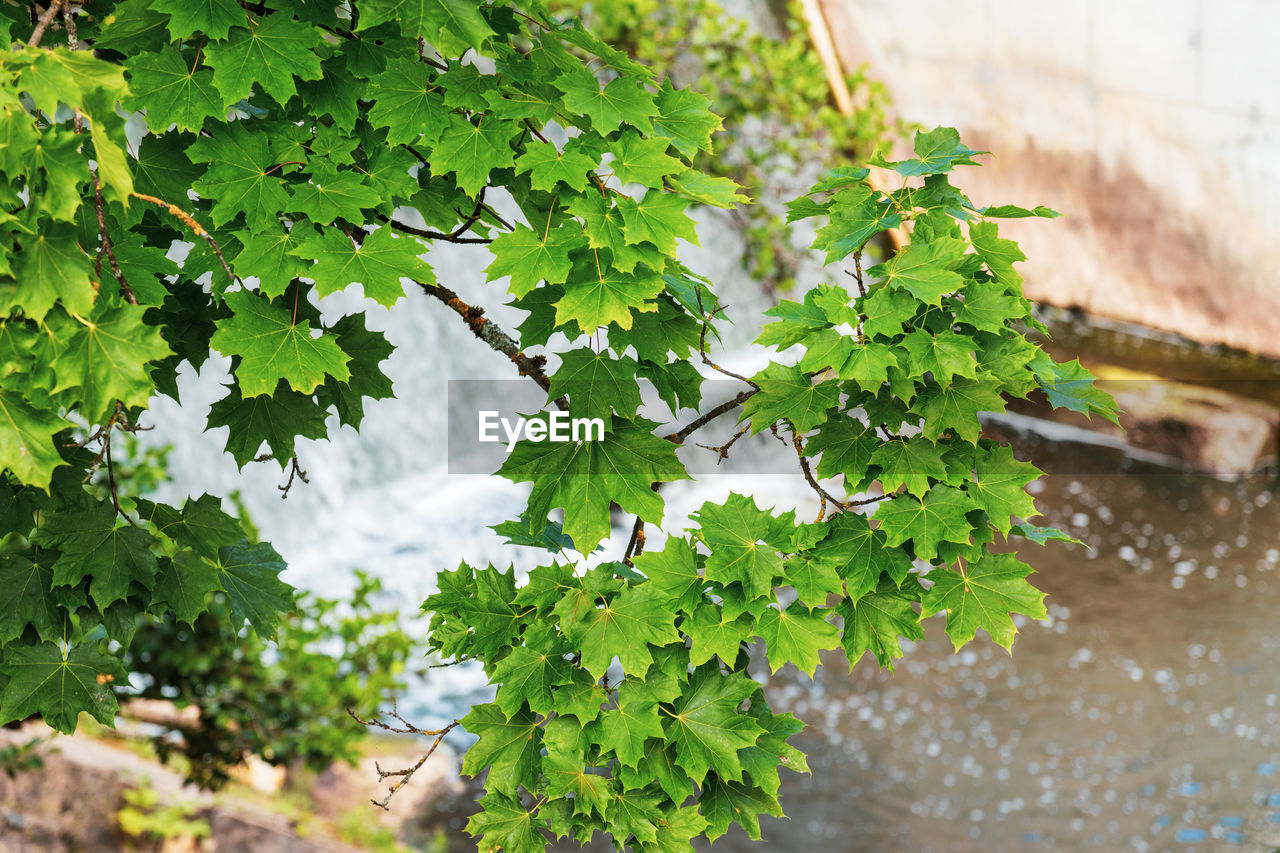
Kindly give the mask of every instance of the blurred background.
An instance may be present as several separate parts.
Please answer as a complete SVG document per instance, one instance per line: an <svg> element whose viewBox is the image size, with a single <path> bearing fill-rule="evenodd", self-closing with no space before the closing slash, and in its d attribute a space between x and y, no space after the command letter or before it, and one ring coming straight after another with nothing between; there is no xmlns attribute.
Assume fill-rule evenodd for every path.
<svg viewBox="0 0 1280 853"><path fill-rule="evenodd" d="M803 249L812 235L785 225L782 204L824 170L882 151L907 152L913 128L954 125L969 146L994 152L952 178L978 204L1050 205L1064 218L1001 223L1025 251L1026 294L1043 303L1049 350L1092 367L1125 410L1123 433L1025 404L986 425L1049 474L1035 495L1045 521L1083 540L1027 553L1049 598L1049 622L1024 624L1012 656L982 639L955 656L938 619L892 674L833 654L812 682L789 667L768 679L775 705L803 718L812 776L785 778L781 797L790 821L764 820L762 846L733 831L714 849L732 851L1199 850L1280 848L1280 503L1274 498L1280 389L1280 85L1280 5L1270 0L898 0L732 0L558 0L559 12L582 15L607 39L714 99L727 129L702 167L738 179L760 203L745 211L702 213L698 246L683 247L687 264L716 283L735 323L720 363L747 372L763 366L751 347L762 311L783 295L843 275ZM279 498L284 476L269 463L238 470L222 449L225 430L202 431L227 367L214 362L182 380L183 405L156 400L154 441L173 445L160 495L177 499L195 489L238 491L249 514L289 563L289 581L339 599L369 585L351 573L359 567L383 583L376 599L411 612L434 588L435 572L467 562L510 562L514 554L490 528L524 509L524 488L489 476L449 474L448 380L511 380L510 363L474 340L455 316L413 293L393 311L369 314L399 348L387 365L398 399L372 403L361 435L343 427L332 442L301 442L297 453L311 480ZM456 776L456 752L439 754L432 783L406 790L386 830L401 842L427 838L436 850L474 849L460 833L472 792ZM724 473L665 489L670 529L679 529L694 508L731 490L757 495L761 504L817 512L802 478ZM409 680L398 709L423 727L451 720L490 695L478 668L426 669ZM503 283L484 283L485 250L445 245L431 252L442 281L508 328L524 315L503 305ZM335 293L321 307L341 315L354 297ZM607 549L622 549L629 527L622 518ZM414 744L378 747L412 755Z"/></svg>

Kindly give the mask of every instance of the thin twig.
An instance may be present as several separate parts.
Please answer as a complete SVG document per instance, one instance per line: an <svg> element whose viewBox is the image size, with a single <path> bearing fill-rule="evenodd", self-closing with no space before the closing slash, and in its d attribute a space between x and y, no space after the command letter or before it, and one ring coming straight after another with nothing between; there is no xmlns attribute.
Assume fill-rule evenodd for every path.
<svg viewBox="0 0 1280 853"><path fill-rule="evenodd" d="M282 500L287 498L288 494L294 483L295 477L305 484L309 484L309 481L306 470L301 469L296 455L291 457L289 474L287 482L283 485L277 487L282 493Z"/></svg>
<svg viewBox="0 0 1280 853"><path fill-rule="evenodd" d="M189 229L208 243L214 252L224 270L233 283L242 283L229 266L217 242L210 233L203 228L194 218L176 205L153 196L135 192L130 195L138 199L156 205L178 219Z"/></svg>
<svg viewBox="0 0 1280 853"><path fill-rule="evenodd" d="M392 218L381 217L382 221L394 230L416 236L424 239L445 241L460 244L489 244L493 240L489 238L457 236L452 234L416 227Z"/></svg>
<svg viewBox="0 0 1280 853"><path fill-rule="evenodd" d="M727 459L729 449L749 430L749 424L738 430L732 438L724 444L719 446L712 446L699 443L697 446L716 452L718 456L717 461L717 466Z"/></svg>
<svg viewBox="0 0 1280 853"><path fill-rule="evenodd" d="M95 211L99 229L100 241L99 253L95 259L95 276L101 280L102 259L104 255L107 257L111 271L119 284L122 296L128 302L137 306L138 300L127 282L119 266L107 228L104 213L104 203L99 180L96 174L91 171L91 176L95 198Z"/></svg>
<svg viewBox="0 0 1280 853"><path fill-rule="evenodd" d="M400 723L400 726L394 726L375 719L364 720L351 709L347 709L349 715L362 725L375 727L398 734L411 734L435 738L423 756L413 766L398 770L384 770L375 762L375 768L380 781L393 777L398 777L396 782L389 787L386 795L380 800L371 800L372 803L387 811L391 799L412 777L426 762L436 750L449 732L460 724L455 720L439 730L428 730L422 729L403 718L394 705L389 715Z"/></svg>
<svg viewBox="0 0 1280 853"><path fill-rule="evenodd" d="M63 0L51 0L50 4L40 17L32 34L27 43L27 46L32 47L38 46L50 24L56 15Z"/></svg>
<svg viewBox="0 0 1280 853"><path fill-rule="evenodd" d="M741 392L733 398L720 404L679 430L666 436L667 440L677 444L683 444L689 435L730 411L736 408L761 390L757 387Z"/></svg>
<svg viewBox="0 0 1280 853"><path fill-rule="evenodd" d="M440 300L461 316L475 336L497 351L507 356L517 367L521 375L528 376L545 390L550 391L550 380L545 371L546 358L542 356L528 356L518 346L515 340L499 326L484 316L484 309L472 306L460 299L454 291L440 285L426 282L416 282L424 292ZM568 401L563 398L556 401L559 408L567 409Z"/></svg>

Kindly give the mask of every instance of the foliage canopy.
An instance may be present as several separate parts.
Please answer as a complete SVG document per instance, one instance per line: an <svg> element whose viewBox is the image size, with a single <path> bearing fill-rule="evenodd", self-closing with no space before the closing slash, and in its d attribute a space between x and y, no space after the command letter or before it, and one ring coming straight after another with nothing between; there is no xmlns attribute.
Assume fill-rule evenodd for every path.
<svg viewBox="0 0 1280 853"><path fill-rule="evenodd" d="M392 348L359 311L328 323L316 301L357 284L382 307L416 311L405 286L432 296L563 405L610 421L604 442L518 445L499 473L532 486L524 517L502 527L515 544L547 551L545 564L523 576L493 566L444 572L431 599L431 646L445 656L480 660L497 694L460 721L476 737L463 770L487 775L483 809L468 825L485 849L543 850L547 833L585 840L598 830L637 850L675 850L738 824L758 838L760 814L779 815L779 770L806 767L789 740L802 723L773 711L746 667L757 641L774 671L789 662L810 673L828 649L890 665L927 615L944 612L957 648L982 630L1008 648L1016 614L1045 615L1027 563L994 549L997 534L1043 540L1055 534L1023 524L1036 510L1023 489L1039 472L981 434L978 414L1040 389L1056 404L1113 418L1116 410L1077 363L1059 366L1020 332L1032 319L1014 263L1024 258L992 220L1052 211L974 207L947 175L977 155L946 127L916 136L914 158L876 164L903 177L892 192L869 183L867 170L842 166L790 206L791 219L820 219L815 249L852 268L849 286L825 283L778 307L758 343L781 352L733 398L675 427L683 410L700 410L703 373L723 313L712 286L676 259L679 243L698 239L689 207L739 205L739 186L691 166L721 126L702 95L677 87L572 21L554 19L540 2L359 0L334 3L126 0L89 7L3 7L0 106L0 535L0 721L36 715L69 732L81 711L109 724L139 618L195 623L222 601L233 625L270 638L294 603L280 556L208 496L173 506L121 496L114 483L112 441L138 428L153 394L178 395L177 368L228 357L231 381L208 422L229 427L227 449L243 467L266 450L295 479L295 441L363 421L365 401L392 393L380 366ZM772 510L741 494L700 508L693 531L672 532L661 549L643 550L645 526L663 524L662 484L689 476L675 451L703 425L728 414L789 444L824 508L816 522ZM426 252L431 241L487 245L490 281L501 282L528 317L514 338L438 281ZM863 272L861 248L879 232L905 222L913 231L907 248ZM610 535L611 505L637 517L626 553L587 559ZM672 416L662 425L638 414L640 380L664 387ZM105 495L83 484L105 466Z"/></svg>

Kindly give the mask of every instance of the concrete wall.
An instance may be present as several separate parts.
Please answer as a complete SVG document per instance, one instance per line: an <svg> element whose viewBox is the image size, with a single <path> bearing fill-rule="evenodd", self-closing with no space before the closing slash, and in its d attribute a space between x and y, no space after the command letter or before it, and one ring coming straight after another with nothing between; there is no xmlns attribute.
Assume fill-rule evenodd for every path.
<svg viewBox="0 0 1280 853"><path fill-rule="evenodd" d="M927 126L955 125L969 145L993 151L982 169L964 168L958 181L978 203L1048 204L1066 214L1066 219L1011 222L1001 228L1024 245L1028 296L1280 357L1280 81L1280 0L822 0L843 61L851 68L866 60L891 88L900 115Z"/></svg>

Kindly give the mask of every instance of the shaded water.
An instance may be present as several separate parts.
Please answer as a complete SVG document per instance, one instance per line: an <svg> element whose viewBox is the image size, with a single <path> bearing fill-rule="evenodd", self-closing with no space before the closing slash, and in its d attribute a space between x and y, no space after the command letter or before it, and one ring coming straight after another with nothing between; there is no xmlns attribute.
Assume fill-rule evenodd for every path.
<svg viewBox="0 0 1280 853"><path fill-rule="evenodd" d="M1024 624L1011 656L981 638L954 656L939 618L926 623L926 635L890 675L864 659L850 675L837 654L812 682L787 670L770 679L774 705L803 717L811 726L799 739L814 771L811 776L786 775L782 796L790 821L765 820L765 849L838 851L1015 849L1194 850L1257 839L1256 825L1280 822L1280 620L1280 506L1267 479L1237 484L1147 470L1116 474L1076 472L1111 467L1088 449L1045 446L1029 449L1031 457L1052 471L1036 498L1048 521L1085 540L1088 547L1057 544L1023 553L1040 572L1032 579L1049 594L1050 621ZM736 832L714 849L747 850L753 845Z"/></svg>

